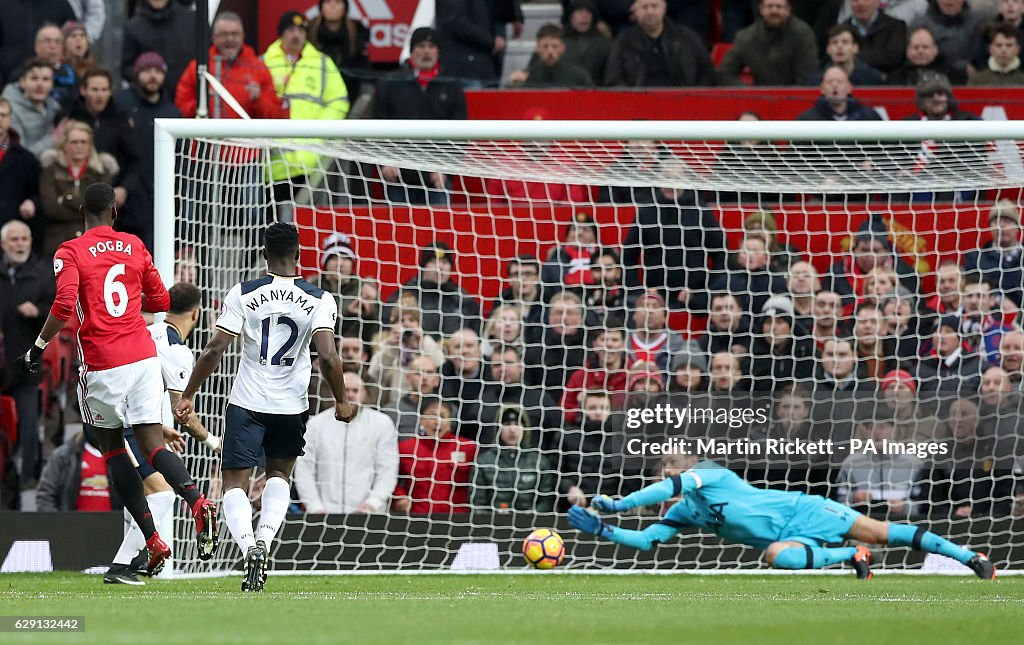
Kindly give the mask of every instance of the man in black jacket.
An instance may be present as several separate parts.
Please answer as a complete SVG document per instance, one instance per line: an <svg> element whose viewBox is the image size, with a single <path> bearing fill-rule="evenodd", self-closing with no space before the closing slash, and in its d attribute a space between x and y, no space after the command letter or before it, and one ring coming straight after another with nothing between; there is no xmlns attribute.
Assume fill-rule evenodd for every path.
<svg viewBox="0 0 1024 645"><path fill-rule="evenodd" d="M638 0L633 7L636 25L625 30L619 35L611 51L606 71L605 84L611 86L662 87L712 86L717 84L717 77L709 55L701 38L689 28L677 25L666 17L666 0Z"/></svg>
<svg viewBox="0 0 1024 645"><path fill-rule="evenodd" d="M42 219L36 216L41 210L39 199L38 187L41 170L38 162L34 155L20 145L20 136L10 128L11 120L11 105L6 99L0 98L0 148L3 152L0 156L0 227L12 220L20 220L26 222L30 228L37 227L33 232L33 238L42 239Z"/></svg>
<svg viewBox="0 0 1024 645"><path fill-rule="evenodd" d="M35 35L41 26L46 23L61 25L68 21L78 20L67 0L0 0L0 44L0 75L5 83L17 81L17 70L27 59L33 56Z"/></svg>
<svg viewBox="0 0 1024 645"><path fill-rule="evenodd" d="M506 45L505 37L496 33L496 22L491 2L476 0L436 0L437 29L436 34L446 73L461 80L468 86L482 87L497 84L496 58L504 52Z"/></svg>
<svg viewBox="0 0 1024 645"><path fill-rule="evenodd" d="M434 31L426 27L415 29L410 38L410 67L392 74L377 84L372 113L374 119L415 119L462 120L467 118L466 101L461 82L453 78L440 76L440 49ZM400 170L393 166L381 166L380 176L386 183L388 199L396 203L447 203L447 196L444 190L448 180L441 172L423 173L413 170Z"/></svg>
<svg viewBox="0 0 1024 645"><path fill-rule="evenodd" d="M21 221L11 220L0 229L0 245L4 251L0 265L3 275L0 285L0 318L3 322L3 337L5 353L9 357L16 356L32 343L40 331L55 296L55 281L49 262L32 253L32 237L29 227ZM18 415L19 450L21 458L20 483L22 490L29 488L37 478L40 452L38 423L39 419L39 376L15 369L12 359L5 368L3 376L4 393L14 398Z"/></svg>
<svg viewBox="0 0 1024 645"><path fill-rule="evenodd" d="M832 66L825 71L821 83L821 95L814 106L798 115L797 120L806 121L821 121L825 120L840 121L876 121L881 120L878 114L874 109L859 102L852 94L853 87L845 71L837 66Z"/></svg>
<svg viewBox="0 0 1024 645"><path fill-rule="evenodd" d="M134 66L139 56L146 52L158 52L167 63L165 83L167 88L176 88L180 78L195 55L195 14L182 3L175 0L143 0L137 3L136 14L125 25L122 55L122 79L135 79Z"/></svg>
<svg viewBox="0 0 1024 645"><path fill-rule="evenodd" d="M638 295L648 289L662 291L669 308L685 307L692 291L708 289L709 268L712 272L722 271L726 268L725 237L720 225L712 210L698 205L693 192L667 188L659 190L659 204L641 207L637 212L637 218L623 242L622 262L627 289L632 293Z"/></svg>
<svg viewBox="0 0 1024 645"><path fill-rule="evenodd" d="M904 59L904 52L907 41L907 26L904 21L890 16L880 9L880 0L864 0L851 4L851 18L846 22L860 33L860 47L859 58L869 65L885 73L889 73L900 65Z"/></svg>

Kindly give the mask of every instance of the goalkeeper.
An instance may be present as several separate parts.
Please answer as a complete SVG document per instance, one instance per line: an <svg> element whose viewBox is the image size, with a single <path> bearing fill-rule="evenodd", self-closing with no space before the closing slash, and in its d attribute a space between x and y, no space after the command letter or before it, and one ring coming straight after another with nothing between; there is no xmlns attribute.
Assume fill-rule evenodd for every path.
<svg viewBox="0 0 1024 645"><path fill-rule="evenodd" d="M640 531L624 529L605 522L593 511L575 505L568 513L571 527L638 549L647 550L672 538L683 529L691 526L715 533L727 540L765 550L765 561L778 569L815 569L847 561L854 569L859 579L871 579L869 550L865 547L827 547L851 539L872 544L903 546L952 558L971 568L980 579L996 578L995 567L984 554L969 551L921 527L880 521L869 518L843 505L816 495L756 488L731 471L713 462L688 455L683 458L685 471L617 500L601 495L592 500L592 509L610 513L627 511L636 507L659 504L681 495L682 499L670 507L660 521Z"/></svg>

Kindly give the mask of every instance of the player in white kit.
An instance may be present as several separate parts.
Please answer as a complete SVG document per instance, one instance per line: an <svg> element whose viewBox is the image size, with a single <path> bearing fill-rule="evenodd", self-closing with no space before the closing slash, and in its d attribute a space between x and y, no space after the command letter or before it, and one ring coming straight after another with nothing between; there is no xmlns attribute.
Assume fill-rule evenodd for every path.
<svg viewBox="0 0 1024 645"><path fill-rule="evenodd" d="M193 412L192 400L204 381L216 370L222 355L238 335L243 337L242 356L229 398L222 455L223 512L231 532L244 557L243 591L262 591L265 582L271 544L283 520L290 502L290 477L297 457L303 454L305 425L302 415L308 410L308 390L311 374L310 343L314 344L319 357L321 372L334 395L336 418L348 422L356 412L346 399L340 359L334 342L338 311L333 296L295 275L300 252L298 232L293 226L277 222L266 229L264 253L269 275L235 285L228 293L216 325L216 333L201 354L174 411L175 418L183 424ZM267 482L263 493L259 525L254 532L248 494L250 473L260 463L261 451L265 455Z"/></svg>

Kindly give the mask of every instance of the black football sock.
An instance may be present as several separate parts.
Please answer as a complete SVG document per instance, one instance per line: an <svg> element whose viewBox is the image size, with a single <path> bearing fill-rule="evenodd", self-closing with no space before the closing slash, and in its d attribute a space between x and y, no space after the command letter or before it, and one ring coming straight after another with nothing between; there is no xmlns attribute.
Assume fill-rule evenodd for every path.
<svg viewBox="0 0 1024 645"><path fill-rule="evenodd" d="M178 456L165 448L161 446L151 454L149 461L154 468L161 473L167 482L179 496L183 498L188 505L190 512L194 512L196 502L200 499L201 495L183 462Z"/></svg>
<svg viewBox="0 0 1024 645"><path fill-rule="evenodd" d="M156 532L155 524L145 494L142 480L135 466L129 457L125 448L121 448L104 454L108 472L115 490L147 540Z"/></svg>

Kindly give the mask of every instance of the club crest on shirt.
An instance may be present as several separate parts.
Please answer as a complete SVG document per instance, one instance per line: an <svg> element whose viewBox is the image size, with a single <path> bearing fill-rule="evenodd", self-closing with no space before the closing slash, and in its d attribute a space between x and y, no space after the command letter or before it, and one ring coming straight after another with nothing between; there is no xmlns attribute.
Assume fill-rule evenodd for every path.
<svg viewBox="0 0 1024 645"><path fill-rule="evenodd" d="M465 452L460 451L456 451L451 454L451 458L452 462L457 463L462 463L466 462L467 456Z"/></svg>

